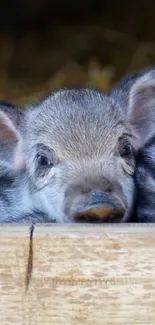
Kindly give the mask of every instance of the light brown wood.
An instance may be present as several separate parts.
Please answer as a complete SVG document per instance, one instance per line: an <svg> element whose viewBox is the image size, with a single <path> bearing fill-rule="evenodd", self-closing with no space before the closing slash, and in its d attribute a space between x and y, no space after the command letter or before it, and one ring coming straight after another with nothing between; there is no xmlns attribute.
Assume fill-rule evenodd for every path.
<svg viewBox="0 0 155 325"><path fill-rule="evenodd" d="M32 237L30 241L30 225L18 226L0 226L0 325L35 325L39 324L50 325L77 325L81 324L86 325L155 325L155 225L111 225L107 226L68 224L70 225L35 225Z"/></svg>

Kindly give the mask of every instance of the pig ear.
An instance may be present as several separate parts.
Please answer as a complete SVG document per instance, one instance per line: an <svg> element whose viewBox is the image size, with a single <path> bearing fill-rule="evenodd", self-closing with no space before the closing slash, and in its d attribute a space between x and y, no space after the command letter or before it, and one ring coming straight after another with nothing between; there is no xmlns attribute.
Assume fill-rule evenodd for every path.
<svg viewBox="0 0 155 325"><path fill-rule="evenodd" d="M24 167L24 162L22 154L22 138L19 131L18 131L13 123L9 117L2 111L0 111L0 142L4 142L15 147L13 159L13 162L14 166L12 167L19 169Z"/></svg>
<svg viewBox="0 0 155 325"><path fill-rule="evenodd" d="M131 88L129 96L129 119L131 124L134 128L136 135L138 139L138 147L139 147L143 146L153 133L155 133L155 71L153 71L146 74L141 77L135 82Z"/></svg>

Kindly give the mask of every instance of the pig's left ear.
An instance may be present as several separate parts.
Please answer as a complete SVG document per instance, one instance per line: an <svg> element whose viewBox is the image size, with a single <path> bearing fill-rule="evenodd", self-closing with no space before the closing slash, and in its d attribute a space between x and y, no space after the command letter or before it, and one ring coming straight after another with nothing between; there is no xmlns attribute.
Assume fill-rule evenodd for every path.
<svg viewBox="0 0 155 325"><path fill-rule="evenodd" d="M133 128L138 139L138 144L137 148L143 146L153 133L155 134L155 70L152 70L141 77L134 83L130 90L129 97L129 106L128 117Z"/></svg>
<svg viewBox="0 0 155 325"><path fill-rule="evenodd" d="M5 142L7 146L7 144L11 145L14 147L14 151L12 159L13 163L13 166L11 167L18 169L24 168L24 161L22 153L22 137L20 133L15 126L12 121L7 115L7 114L2 111L0 111L0 143L3 142ZM0 156L1 158L1 153L3 159L3 154L0 151ZM7 151L7 147L6 145L6 149Z"/></svg>

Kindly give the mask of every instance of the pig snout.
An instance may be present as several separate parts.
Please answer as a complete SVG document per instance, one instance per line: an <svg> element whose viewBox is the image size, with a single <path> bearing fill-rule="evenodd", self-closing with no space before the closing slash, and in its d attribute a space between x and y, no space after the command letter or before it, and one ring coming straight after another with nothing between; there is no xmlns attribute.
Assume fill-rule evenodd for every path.
<svg viewBox="0 0 155 325"><path fill-rule="evenodd" d="M76 197L72 198L72 203L70 203L70 199L66 200L65 209L65 213L75 222L121 222L123 218L125 213L125 209L119 201L119 200L113 197L109 194L99 191L91 191L91 190L83 197L80 196L79 198Z"/></svg>
<svg viewBox="0 0 155 325"><path fill-rule="evenodd" d="M106 221L104 222L113 221L121 221L125 212L124 209L121 204L117 201L112 200L108 195L102 192L93 192L88 200L84 201L81 207L76 209L74 216L75 221L96 221L101 222Z"/></svg>

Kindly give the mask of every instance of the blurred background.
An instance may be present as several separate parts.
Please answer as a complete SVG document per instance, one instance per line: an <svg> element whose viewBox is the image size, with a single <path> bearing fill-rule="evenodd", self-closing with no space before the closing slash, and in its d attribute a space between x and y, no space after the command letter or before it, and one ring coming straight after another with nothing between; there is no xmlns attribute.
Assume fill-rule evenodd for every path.
<svg viewBox="0 0 155 325"><path fill-rule="evenodd" d="M7 99L20 104L34 103L37 99L45 95L55 89L66 86L92 86L102 90L109 91L114 83L116 83L123 75L128 73L155 63L155 1L151 0L124 1L122 0L80 0L72 2L69 0L0 0L0 99Z"/></svg>

